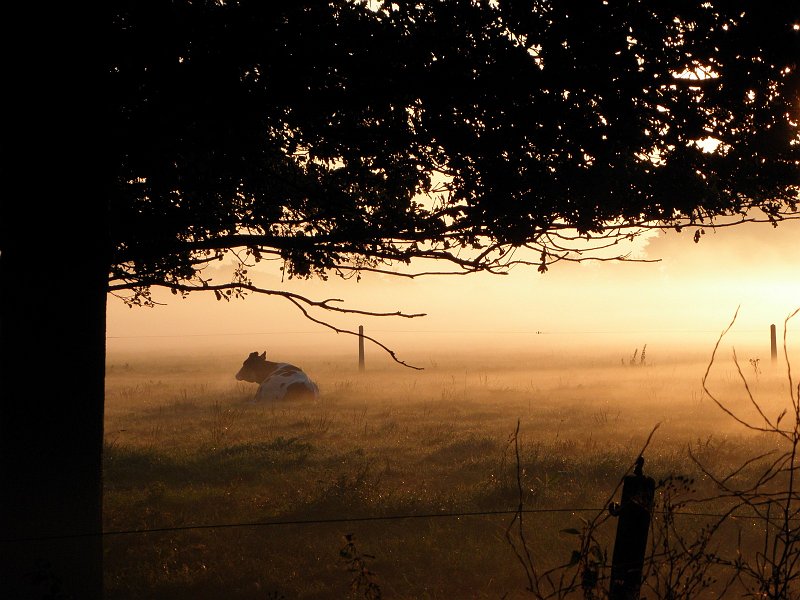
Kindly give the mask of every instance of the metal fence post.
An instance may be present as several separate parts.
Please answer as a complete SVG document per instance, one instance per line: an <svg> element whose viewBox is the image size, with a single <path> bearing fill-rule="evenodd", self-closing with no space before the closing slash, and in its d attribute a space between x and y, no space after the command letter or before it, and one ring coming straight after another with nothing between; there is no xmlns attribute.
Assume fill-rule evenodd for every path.
<svg viewBox="0 0 800 600"><path fill-rule="evenodd" d="M614 546L609 593L609 600L639 600L644 561L655 489L654 478L644 476L642 470L644 459L640 456L636 462L633 475L624 476L621 501L609 507L611 514L619 518Z"/></svg>

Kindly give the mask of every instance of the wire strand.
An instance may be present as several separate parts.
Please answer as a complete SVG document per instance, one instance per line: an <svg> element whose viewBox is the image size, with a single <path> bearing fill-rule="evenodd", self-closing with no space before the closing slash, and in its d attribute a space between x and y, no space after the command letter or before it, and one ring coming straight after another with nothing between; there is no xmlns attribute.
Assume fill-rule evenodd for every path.
<svg viewBox="0 0 800 600"><path fill-rule="evenodd" d="M524 509L520 511L515 509L487 511L448 512L356 517L334 517L322 519L303 519L192 525L169 527L117 530L87 533L0 539L3 544L94 537L105 537L199 530L270 527L279 526L290 526L319 525L344 523L391 521L397 520L474 517L508 515L523 513L528 514L592 512L604 512L608 507L566 507L558 508ZM729 514L682 511L671 511L671 515L720 518L725 517L734 519L747 518L758 518L758 515ZM800 517L796 517L789 520L798 521Z"/></svg>

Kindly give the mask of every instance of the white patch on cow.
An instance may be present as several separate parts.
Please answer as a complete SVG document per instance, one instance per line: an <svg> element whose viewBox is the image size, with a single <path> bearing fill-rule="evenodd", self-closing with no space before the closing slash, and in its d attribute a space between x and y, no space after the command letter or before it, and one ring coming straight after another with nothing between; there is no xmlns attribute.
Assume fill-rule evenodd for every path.
<svg viewBox="0 0 800 600"><path fill-rule="evenodd" d="M287 363L280 363L271 376L268 376L260 385L255 395L254 401L261 401L266 400L270 401L281 400L285 397L288 389L293 384L299 384L306 388L313 396L316 400L319 395L319 390L316 384L301 370Z"/></svg>

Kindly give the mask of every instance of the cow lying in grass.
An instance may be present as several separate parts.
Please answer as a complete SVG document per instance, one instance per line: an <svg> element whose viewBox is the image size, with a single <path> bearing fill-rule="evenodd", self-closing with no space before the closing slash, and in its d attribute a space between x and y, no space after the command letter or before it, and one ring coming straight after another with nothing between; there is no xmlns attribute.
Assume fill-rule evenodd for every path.
<svg viewBox="0 0 800 600"><path fill-rule="evenodd" d="M297 367L287 363L277 363L266 360L266 351L259 355L257 352L252 352L244 362L242 367L236 375L236 379L260 384L253 401L270 400L317 399L319 395L318 386L309 378L307 374Z"/></svg>

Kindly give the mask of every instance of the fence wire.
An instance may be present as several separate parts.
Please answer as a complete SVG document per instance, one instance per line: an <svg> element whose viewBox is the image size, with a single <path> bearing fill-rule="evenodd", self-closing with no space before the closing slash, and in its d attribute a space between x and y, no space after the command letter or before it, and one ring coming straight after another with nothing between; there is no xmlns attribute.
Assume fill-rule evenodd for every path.
<svg viewBox="0 0 800 600"><path fill-rule="evenodd" d="M106 537L201 530L316 525L344 523L391 521L413 519L426 519L476 517L527 514L593 512L598 513L606 511L608 507L567 507L563 508L532 508L519 510L515 509L484 511L447 512L353 517L336 517L317 519L301 519L191 525L121 530L111 530L99 532L18 538L0 539L2 544L73 539L92 537ZM669 515L715 518L748 519L758 518L758 515L728 514L705 512L677 511L672 510ZM792 521L800 521L800 516L788 519ZM654 517L662 513L655 511Z"/></svg>

